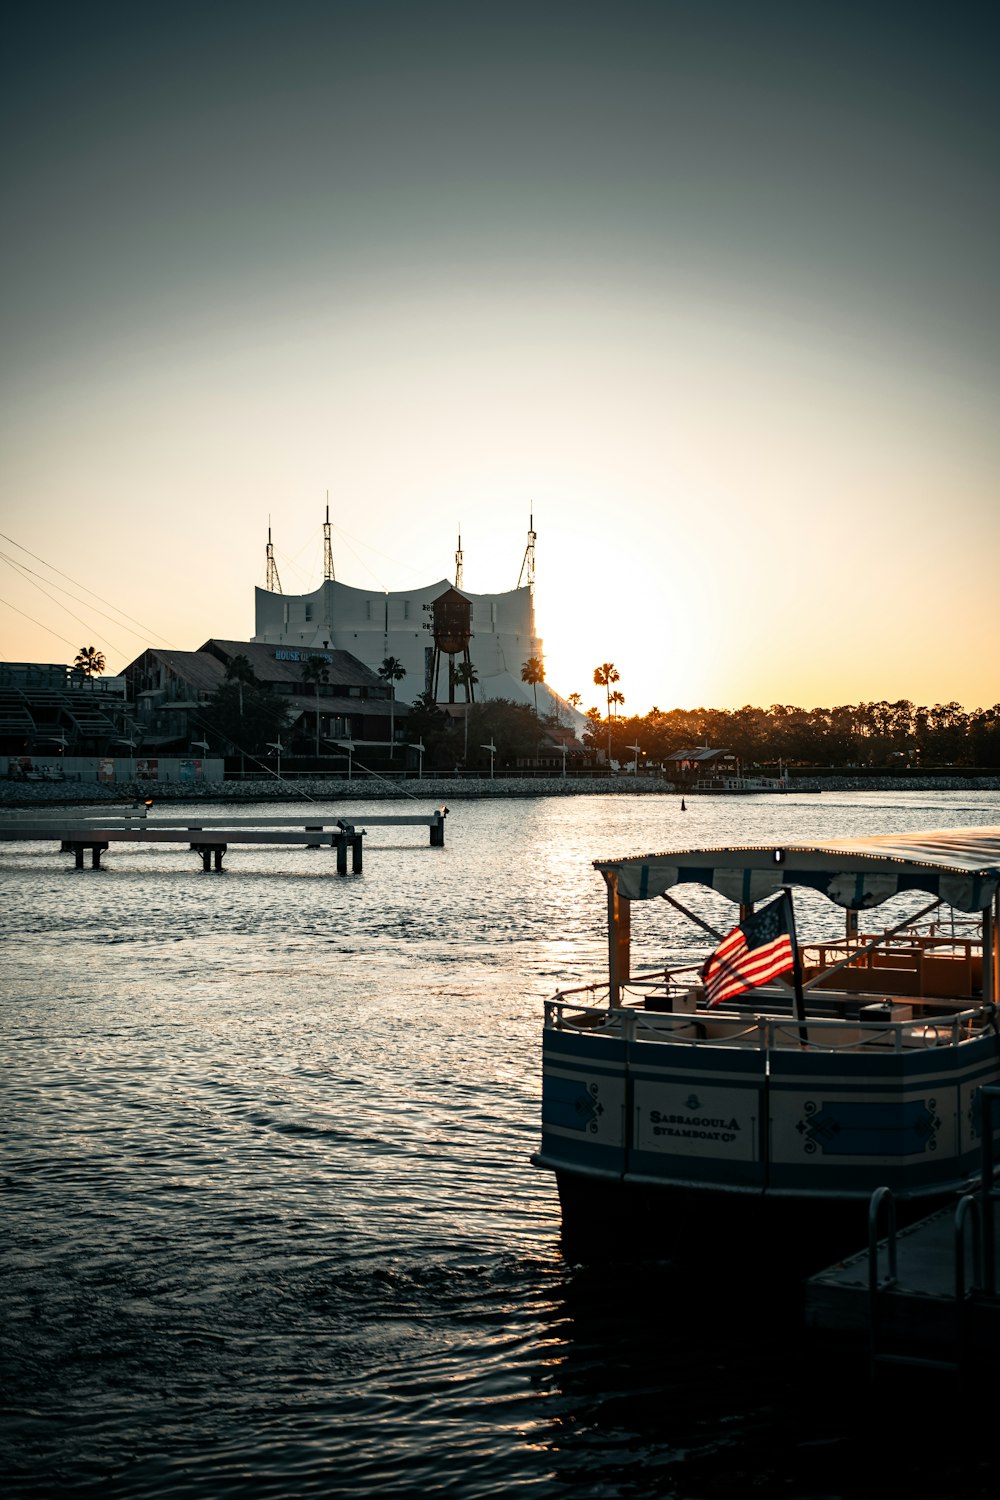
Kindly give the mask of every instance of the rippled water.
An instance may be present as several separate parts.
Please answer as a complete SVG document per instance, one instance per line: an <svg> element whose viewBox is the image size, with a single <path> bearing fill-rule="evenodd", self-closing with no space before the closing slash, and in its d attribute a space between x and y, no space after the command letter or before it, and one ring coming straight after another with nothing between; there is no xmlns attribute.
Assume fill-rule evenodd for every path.
<svg viewBox="0 0 1000 1500"><path fill-rule="evenodd" d="M583 1268L562 1259L554 1181L528 1164L537 1139L541 996L599 974L604 960L604 893L591 859L728 839L769 841L1000 821L1000 794L914 793L711 800L609 797L457 803L442 851L426 848L423 830L372 830L362 878L336 878L332 851L231 849L224 874L206 873L188 850L112 848L104 872L76 871L50 846L5 846L0 853L4 981L2 1133L4 1476L10 1494L491 1496L518 1490L542 1496L862 1495L905 1478L910 1495L978 1492L979 1455L955 1456L953 1422L922 1428L920 1446L866 1390L863 1364L805 1345L789 1315L772 1310L766 1288L744 1285L735 1244L731 1278L692 1283L642 1246L623 1245L621 1265ZM668 907L634 920L637 963L657 964L690 952ZM842 919L815 906L802 935Z"/></svg>

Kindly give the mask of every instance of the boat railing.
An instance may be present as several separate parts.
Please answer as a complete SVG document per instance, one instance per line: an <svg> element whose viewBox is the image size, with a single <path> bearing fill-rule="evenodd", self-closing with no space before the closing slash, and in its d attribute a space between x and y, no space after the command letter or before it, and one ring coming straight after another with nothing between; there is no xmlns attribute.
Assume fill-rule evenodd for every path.
<svg viewBox="0 0 1000 1500"><path fill-rule="evenodd" d="M748 1016L716 1011L653 1012L625 1006L611 1007L599 1004L596 985L580 990L564 992L545 1002L545 1026L553 1030L596 1032L633 1042L669 1043L675 1045L745 1049L750 1047L765 1053L803 1048L830 1053L873 1050L898 1052L956 1046L969 1038L982 1018L975 1008L947 1016L921 1019L857 1019L808 1017L803 1023L791 1016Z"/></svg>

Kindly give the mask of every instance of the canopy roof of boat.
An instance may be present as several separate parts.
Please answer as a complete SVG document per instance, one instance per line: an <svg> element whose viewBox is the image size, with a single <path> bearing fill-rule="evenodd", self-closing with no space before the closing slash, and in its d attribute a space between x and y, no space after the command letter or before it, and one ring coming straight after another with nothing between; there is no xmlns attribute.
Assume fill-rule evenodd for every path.
<svg viewBox="0 0 1000 1500"><path fill-rule="evenodd" d="M1000 826L886 835L813 843L678 850L611 861L594 861L596 870L617 877L619 895L633 901L661 896L675 886L693 882L711 887L735 902L755 903L777 892L784 885L813 888L844 908L859 910L877 906L897 893L913 890L937 896L950 906L966 912L982 911L993 899L1000 884Z"/></svg>

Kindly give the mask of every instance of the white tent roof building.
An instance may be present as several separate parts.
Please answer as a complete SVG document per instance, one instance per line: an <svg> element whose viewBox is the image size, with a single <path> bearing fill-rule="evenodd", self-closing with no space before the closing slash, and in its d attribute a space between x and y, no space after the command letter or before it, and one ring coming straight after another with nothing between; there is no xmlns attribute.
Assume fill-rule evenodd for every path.
<svg viewBox="0 0 1000 1500"><path fill-rule="evenodd" d="M394 593L355 587L328 578L314 592L298 595L256 588L254 641L306 654L330 649L348 651L376 672L386 657L398 658L407 676L395 686L400 700L410 701L431 688L433 645L431 604L453 586L448 579ZM458 591L472 605L470 657L477 679L474 691L477 702L500 698L534 705L532 686L521 681L521 668L530 657L544 658L543 643L535 628L533 592L530 584L497 594L474 594L462 587ZM586 722L545 683L538 685L537 702L539 713L558 712L565 723L578 727ZM440 673L438 701L448 701L447 664ZM464 689L457 688L456 699L464 702Z"/></svg>

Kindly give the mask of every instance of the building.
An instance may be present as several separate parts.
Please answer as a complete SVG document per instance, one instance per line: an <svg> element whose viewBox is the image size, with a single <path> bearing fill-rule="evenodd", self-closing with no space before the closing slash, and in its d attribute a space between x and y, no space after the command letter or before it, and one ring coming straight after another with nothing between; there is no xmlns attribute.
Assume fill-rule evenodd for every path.
<svg viewBox="0 0 1000 1500"><path fill-rule="evenodd" d="M375 672L387 657L398 659L406 673L399 690L410 700L433 691L437 702L464 701L466 692L449 667L436 673L433 606L452 591L468 602L470 617L469 659L476 679L471 691L475 700L505 699L535 705L531 686L521 680L522 667L532 657L544 660L543 642L537 634L534 613L534 553L536 534L531 528L518 587L496 594L473 594L463 586L463 554L459 537L454 584L447 579L413 589L391 592L354 588L333 578L329 519L324 526L327 577L314 592L298 595L282 593L268 533L268 587L255 589L255 643L310 653L337 650L349 652ZM558 713L566 723L587 724L545 682L537 685L538 713Z"/></svg>
<svg viewBox="0 0 1000 1500"><path fill-rule="evenodd" d="M56 767L69 756L105 756L114 753L117 745L129 742L129 708L124 677L89 677L63 664L1 662L0 667L0 753L27 766L39 762Z"/></svg>
<svg viewBox="0 0 1000 1500"><path fill-rule="evenodd" d="M190 652L150 648L126 668L124 675L137 710L144 752L159 752L212 739L213 729L209 700L229 678L228 671L237 657L245 658L255 681L280 697L287 707L286 728L281 731L282 743L291 753L297 746L306 754L318 739L325 756L343 742L388 746L395 726L394 719L409 706L393 697L389 686L354 656L342 650L308 650L250 642L209 639L199 650ZM318 658L326 678L307 682L303 670L310 658Z"/></svg>

